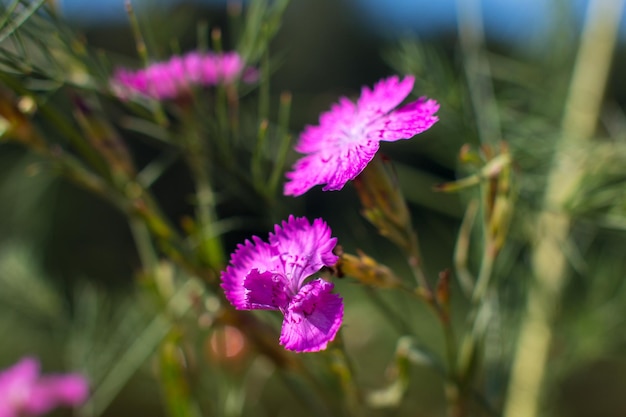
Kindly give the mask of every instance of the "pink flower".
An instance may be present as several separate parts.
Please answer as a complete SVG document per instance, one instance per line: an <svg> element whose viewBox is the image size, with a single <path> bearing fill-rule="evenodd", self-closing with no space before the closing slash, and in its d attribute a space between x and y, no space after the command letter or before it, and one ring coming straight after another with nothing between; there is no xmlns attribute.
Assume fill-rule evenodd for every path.
<svg viewBox="0 0 626 417"><path fill-rule="evenodd" d="M392 142L402 139L407 139L430 128L439 118L434 115L440 107L437 102L423 97L398 109L394 110L408 95L413 89L414 77L408 76L400 81L396 75L377 82L372 90L364 86L361 95L356 104L343 96L329 111L320 116L319 125L306 127L294 149L305 155L295 163L292 171L285 174L289 180L284 187L284 195L300 196L316 185L325 184L323 191L340 190L349 180L353 180L369 163L378 150L380 141Z"/></svg>
<svg viewBox="0 0 626 417"><path fill-rule="evenodd" d="M255 74L253 69L247 68L239 54L235 52L228 52L219 54L210 53L191 52L181 57L176 56L165 62L157 62L144 69L136 71L130 71L126 69L118 69L115 73L110 82L112 90L122 99L127 99L134 95L141 95L160 100L175 98L188 92L194 86L214 86L220 84L229 84L241 77L247 82L253 82L256 78L249 74Z"/></svg>
<svg viewBox="0 0 626 417"><path fill-rule="evenodd" d="M59 406L76 406L82 404L88 397L88 385L86 380L81 376L77 374L53 375L41 376L39 363L36 359L27 357L11 367L0 373L0 417L14 417L26 415L34 416L47 413Z"/></svg>
<svg viewBox="0 0 626 417"><path fill-rule="evenodd" d="M239 245L231 257L229 266L221 273L222 285L226 297L235 308L242 310L260 309L282 311L284 318L279 342L287 349L299 352L311 352L325 349L328 343L333 340L341 324L343 316L343 303L341 297L332 293L333 284L320 278L305 283L306 279L319 271L322 267L334 265L339 258L332 252L336 244L336 238L331 238L331 230L322 219L316 219L311 225L306 218L291 217L280 226L276 224L274 234L270 233L268 243L255 236Z"/></svg>

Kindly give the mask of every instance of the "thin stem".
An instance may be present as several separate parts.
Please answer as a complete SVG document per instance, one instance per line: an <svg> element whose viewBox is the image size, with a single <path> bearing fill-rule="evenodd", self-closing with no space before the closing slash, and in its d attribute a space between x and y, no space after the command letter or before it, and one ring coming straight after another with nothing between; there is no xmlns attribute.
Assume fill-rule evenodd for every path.
<svg viewBox="0 0 626 417"><path fill-rule="evenodd" d="M263 173L264 152L266 148L269 124L267 119L261 119L257 132L257 139L253 154L252 154L250 171L252 176L252 182L257 190L262 190L265 184L265 179Z"/></svg>
<svg viewBox="0 0 626 417"><path fill-rule="evenodd" d="M280 97L280 101L278 123L277 136L279 140L279 145L274 166L269 179L269 189L268 198L272 199L276 192L281 176L283 172L285 163L290 146L291 140L291 136L289 133L289 121L292 97L291 93L287 92L283 92Z"/></svg>
<svg viewBox="0 0 626 417"><path fill-rule="evenodd" d="M345 402L349 415L355 417L362 415L362 399L358 388L356 384L356 380L354 376L354 368L345 348L345 347L341 333L338 337L337 349L335 349L331 352L333 355L332 359L333 361L332 366L340 381L344 394Z"/></svg>
<svg viewBox="0 0 626 417"><path fill-rule="evenodd" d="M411 245L408 256L410 266L419 286L417 291L412 292L417 296L426 302L431 308L435 314L441 326L443 332L446 355L447 369L446 375L447 379L445 391L449 410L449 415L455 417L464 415L461 388L459 384L457 372L457 348L456 339L447 307L443 305L436 299L433 291L424 274L420 261L421 257L416 233L410 229Z"/></svg>
<svg viewBox="0 0 626 417"><path fill-rule="evenodd" d="M488 238L485 245L478 277L472 294L472 301L473 305L478 305L483 300L489 285L492 275L496 254L494 248L494 244L490 238Z"/></svg>
<svg viewBox="0 0 626 417"><path fill-rule="evenodd" d="M478 132L481 142L495 144L501 140L499 115L491 78L491 69L483 48L484 42L484 35L481 6L480 0L457 0L459 37L459 41L464 61L464 65L470 97L476 120Z"/></svg>
<svg viewBox="0 0 626 417"><path fill-rule="evenodd" d="M211 181L209 169L207 165L210 160L208 156L208 148L205 138L200 137L191 118L186 122L190 130L184 134L185 155L196 186L196 215L200 228L200 239L199 252L202 260L211 268L218 270L223 267L225 259L224 250L219 235L215 229L215 224L217 220L216 207L216 201Z"/></svg>
<svg viewBox="0 0 626 417"><path fill-rule="evenodd" d="M28 5L26 9L14 19L9 19L8 18L9 22L0 33L0 43L2 42L10 36L36 12L48 0L37 0Z"/></svg>
<svg viewBox="0 0 626 417"><path fill-rule="evenodd" d="M201 229L201 249L205 251L208 264L215 269L219 269L223 266L225 257L221 242L214 228L216 220L215 209L216 204L214 195L208 174L204 169L195 172L196 186L197 210L196 210Z"/></svg>
<svg viewBox="0 0 626 417"><path fill-rule="evenodd" d="M407 250L407 262L418 285L424 292L425 297L429 299L433 299L433 292L422 268L421 255L417 233L414 230L410 229L406 231L409 236L410 247Z"/></svg>
<svg viewBox="0 0 626 417"><path fill-rule="evenodd" d="M135 42L136 51L143 63L144 67L148 67L150 64L150 55L136 14L130 0L125 0L125 6L126 10ZM154 119L162 127L167 126L167 117L160 101L155 100L152 107Z"/></svg>
<svg viewBox="0 0 626 417"><path fill-rule="evenodd" d="M454 263L460 286L468 299L473 292L474 285L474 278L470 272L468 265L469 249L471 237L471 233L476 216L479 208L479 204L477 199L473 199L468 205L458 235L454 253Z"/></svg>
<svg viewBox="0 0 626 417"><path fill-rule="evenodd" d="M489 313L489 304L486 297L489 282L491 278L495 259L495 253L492 249L493 245L490 239L488 239L484 250L478 279L472 295L472 307L468 315L467 321L469 329L465 334L462 341L460 351L458 358L458 373L459 382L464 390L468 390L471 386L474 374L476 361L480 358L477 348L483 340L486 327L488 320L485 319Z"/></svg>
<svg viewBox="0 0 626 417"><path fill-rule="evenodd" d="M145 223L135 216L129 219L130 228L135 242L141 263L146 271L153 273L158 266L158 256L155 250L150 232Z"/></svg>
<svg viewBox="0 0 626 417"><path fill-rule="evenodd" d="M398 187L397 180L385 166L380 157L375 157L357 179L355 185L362 203L365 209L364 214L378 228L381 233L397 245L404 253L417 285L416 289L409 292L414 296L425 302L433 311L442 328L444 339L448 369L448 384L451 388L446 392L454 393L459 391L457 377L456 348L456 342L452 325L449 314L448 288L447 283L443 282L442 295L434 292L423 270L418 236L412 225L410 213L405 199ZM458 395L450 395L448 398L451 408L459 408Z"/></svg>

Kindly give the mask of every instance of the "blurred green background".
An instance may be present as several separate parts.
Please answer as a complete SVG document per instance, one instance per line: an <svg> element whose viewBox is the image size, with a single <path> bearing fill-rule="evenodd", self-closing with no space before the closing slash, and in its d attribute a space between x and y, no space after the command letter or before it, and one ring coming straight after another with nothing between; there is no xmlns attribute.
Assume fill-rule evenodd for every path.
<svg viewBox="0 0 626 417"><path fill-rule="evenodd" d="M0 142L0 333L8 339L0 345L0 364L7 365L26 353L41 356L45 370L84 368L86 362L98 357L101 368L111 367L141 336L150 340L151 308L136 297L139 260L126 220L105 202L44 170L45 161L14 144ZM284 90L293 93L290 127L295 136L341 95L355 97L361 88L393 73L415 73L418 91L442 103L438 125L412 140L383 145L381 150L394 161L420 237L427 271L432 275L451 266L454 245L469 193L443 194L434 192L432 186L467 174L457 161L461 145L480 143L467 80L467 53L460 45L456 26L418 35L413 31L394 35L355 16L353 4L328 0L290 3L271 51L275 60L270 89L274 101ZM598 131L597 165L615 168L599 176L589 175L585 191L571 209L579 216L575 228L578 257L585 262L569 282L558 316L550 367L545 415L575 417L615 417L626 415L626 341L625 241L624 224L608 220L624 218L624 199L626 120L623 110L626 103L626 48L618 44ZM496 267L499 322L492 325L480 386L499 405L502 399L529 277L529 226L538 207L553 146L557 137L578 41L581 6L569 8L567 2L555 2L555 17L544 31L511 38L490 36L480 51L489 60L503 139L512 145L519 191L515 217L507 246ZM341 192L323 193L318 187L299 199L280 197L278 208L248 206L235 202L219 207L224 218L236 214L241 222L223 237L228 251L253 233L265 238L272 224L291 213L326 219L345 250L354 253L358 248L407 274L401 255L362 218L355 191L349 186ZM383 389L387 367L392 363L398 335L372 307L365 290L347 279L336 284L346 303L343 339L353 357L359 383L368 389ZM182 4L161 15L158 9L140 11L139 18L160 58L168 58L174 46L185 52L195 47L197 22L223 29L225 45L229 45L232 27L224 8ZM164 415L153 360L147 360L124 382L104 416ZM375 415L444 415L440 377L426 367L413 367L410 392L398 410L382 410ZM131 32L126 23L75 26L88 45L118 63L139 65ZM175 163L152 187L157 199L175 225L194 212L188 198L194 187L184 165ZM246 415L294 415L301 406L285 392L284 384L270 373L243 405L226 406L223 415L236 415L240 406ZM427 309L389 291L380 295L406 319L428 347L441 351L440 329ZM109 102L114 123L121 129L139 168L154 158L154 150L138 134L125 130L119 107ZM206 387L234 385L230 377L243 371L227 360L217 363ZM462 326L468 306L455 286L453 296L455 320ZM210 345L196 353L212 360ZM256 358L250 363L260 369L268 365ZM602 153L600 148L614 145L618 151ZM292 151L289 166L298 156Z"/></svg>

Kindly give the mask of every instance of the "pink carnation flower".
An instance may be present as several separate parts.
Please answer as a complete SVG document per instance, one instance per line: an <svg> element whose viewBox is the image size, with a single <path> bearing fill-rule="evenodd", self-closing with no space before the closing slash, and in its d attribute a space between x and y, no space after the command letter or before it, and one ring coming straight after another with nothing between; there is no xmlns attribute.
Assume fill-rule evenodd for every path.
<svg viewBox="0 0 626 417"><path fill-rule="evenodd" d="M305 283L306 279L319 271L322 267L334 265L339 258L332 252L336 244L336 238L331 238L331 230L322 219L316 219L311 225L306 218L291 217L280 226L276 224L274 234L270 233L268 243L255 236L239 245L231 257L229 266L221 273L222 285L227 299L239 310L261 309L282 311L284 318L279 342L287 349L299 352L311 352L325 349L328 343L333 340L341 324L343 316L343 305L342 298L332 292L333 284L320 278Z"/></svg>
<svg viewBox="0 0 626 417"><path fill-rule="evenodd" d="M41 376L39 362L33 358L24 358L16 364L0 373L0 417L15 417L27 415L31 416L45 414L59 406L76 406L81 404L88 398L88 383L82 376L75 374L54 375Z"/></svg>
<svg viewBox="0 0 626 417"><path fill-rule="evenodd" d="M321 114L318 125L306 127L294 149L305 155L295 163L292 171L285 174L289 180L284 187L284 195L300 196L316 185L325 184L323 191L340 190L349 180L353 180L370 162L378 150L380 141L392 142L402 139L407 139L430 128L439 118L434 115L440 107L437 102L423 97L398 109L394 110L408 95L413 89L414 77L408 76L401 80L395 75L377 83L371 91L368 87L363 87L361 95L356 104L343 96L328 112Z"/></svg>
<svg viewBox="0 0 626 417"><path fill-rule="evenodd" d="M112 90L120 97L126 99L134 95L141 95L160 100L174 98L186 93L194 86L214 86L220 84L231 84L241 76L247 83L256 80L256 70L246 67L239 54L235 52L228 52L219 54L207 52L207 53L191 52L181 57L176 56L165 62L157 62L144 69L133 71L118 68L110 82Z"/></svg>

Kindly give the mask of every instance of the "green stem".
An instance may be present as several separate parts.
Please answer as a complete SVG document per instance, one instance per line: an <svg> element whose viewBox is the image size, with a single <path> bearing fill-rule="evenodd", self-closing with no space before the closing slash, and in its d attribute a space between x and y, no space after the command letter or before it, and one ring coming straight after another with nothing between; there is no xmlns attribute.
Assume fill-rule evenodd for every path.
<svg viewBox="0 0 626 417"><path fill-rule="evenodd" d="M197 209L196 211L201 230L201 244L200 248L206 260L207 264L217 270L223 267L225 260L224 250L220 239L214 228L217 217L215 213L215 198L208 174L204 169L195 172L196 186Z"/></svg>
<svg viewBox="0 0 626 417"><path fill-rule="evenodd" d="M282 175L288 152L290 148L291 136L289 133L289 121L292 97L290 92L283 92L280 97L277 136L279 140L279 145L276 157L269 181L269 190L268 197L270 200L274 197Z"/></svg>
<svg viewBox="0 0 626 417"><path fill-rule="evenodd" d="M142 33L140 24L135 13L130 0L125 0L125 6L135 43L136 50L144 66L147 67L151 64L149 53L144 37ZM167 117L160 101L155 99L152 104L152 108L154 120L162 127L168 126Z"/></svg>
<svg viewBox="0 0 626 417"><path fill-rule="evenodd" d="M407 257L407 262L417 283L419 288L423 290L425 297L430 304L435 303L433 291L428 281L422 268L421 255L417 233L411 229L407 229L406 234L408 234L410 247L408 248L406 253Z"/></svg>
<svg viewBox="0 0 626 417"><path fill-rule="evenodd" d="M362 415L362 401L360 393L356 383L353 365L345 349L342 336L340 333L338 337L337 349L332 349L333 359L332 366L339 378L344 394L345 402L349 415L354 417Z"/></svg>
<svg viewBox="0 0 626 417"><path fill-rule="evenodd" d="M364 208L364 214L379 230L382 235L387 237L399 247L404 253L417 285L416 290L410 291L411 295L423 301L432 309L442 328L447 360L447 383L450 388L445 391L449 394L448 399L451 408L458 408L457 394L460 390L457 378L456 341L449 313L448 293L441 297L434 292L424 272L418 236L412 225L410 213L405 199L398 186L396 177L385 165L380 157L375 157L355 181L355 185ZM445 282L443 292L449 291Z"/></svg>
<svg viewBox="0 0 626 417"><path fill-rule="evenodd" d="M479 272L477 280L472 293L472 305L478 305L483 300L489 285L492 276L494 264L496 256L493 243L489 237L486 242Z"/></svg>
<svg viewBox="0 0 626 417"><path fill-rule="evenodd" d="M158 350L159 366L159 375L164 397L163 400L171 417L200 417L201 413L198 404L193 398L191 385L189 378L186 374L186 366L181 362L185 361L180 357L181 353L181 336L179 331L174 327L162 342Z"/></svg>
<svg viewBox="0 0 626 417"><path fill-rule="evenodd" d="M9 22L0 33L0 43L7 39L10 36L36 12L48 0L38 0L31 3L25 8L23 12L13 19L9 19Z"/></svg>
<svg viewBox="0 0 626 417"><path fill-rule="evenodd" d="M186 121L188 130L184 136L184 143L186 158L195 183L196 191L196 216L200 229L199 255L202 262L214 270L219 270L224 266L225 256L220 237L215 228L215 224L217 220L216 207L216 200L212 185L208 165L210 159L208 154L209 150L205 138L200 137L193 121L189 116Z"/></svg>
<svg viewBox="0 0 626 417"><path fill-rule="evenodd" d="M406 232L409 238L410 245L407 251L407 256L409 265L418 284L418 291L412 292L426 302L435 314L441 326L443 332L447 366L447 371L446 375L447 379L445 392L450 416L455 417L464 415L462 411L464 407L461 400L461 388L459 384L457 372L457 350L456 339L447 306L442 305L437 299L433 290L425 276L421 263L421 255L417 233L412 228L407 228Z"/></svg>
<svg viewBox="0 0 626 417"><path fill-rule="evenodd" d="M454 252L454 263L457 276L462 290L468 298L472 295L474 287L474 278L471 273L468 265L469 249L471 238L471 233L479 207L478 199L473 199L469 203L460 228Z"/></svg>
<svg viewBox="0 0 626 417"><path fill-rule="evenodd" d="M141 262L145 270L150 273L154 273L158 266L158 256L156 253L149 230L145 223L135 216L129 219L130 227Z"/></svg>
<svg viewBox="0 0 626 417"><path fill-rule="evenodd" d="M490 65L484 51L484 34L480 0L457 0L459 39L470 97L475 116L479 137L482 143L498 143L501 139L499 113L492 82Z"/></svg>

